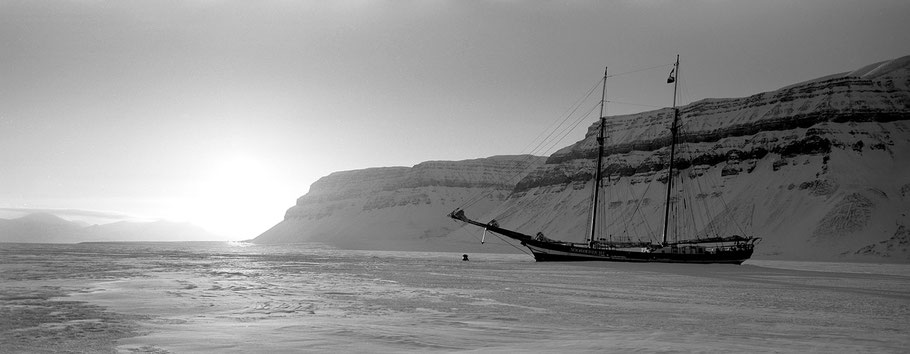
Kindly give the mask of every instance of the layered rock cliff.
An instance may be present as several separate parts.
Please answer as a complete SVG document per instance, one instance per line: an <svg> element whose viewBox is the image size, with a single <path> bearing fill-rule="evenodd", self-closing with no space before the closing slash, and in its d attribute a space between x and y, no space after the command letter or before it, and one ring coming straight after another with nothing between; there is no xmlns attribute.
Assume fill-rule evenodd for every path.
<svg viewBox="0 0 910 354"><path fill-rule="evenodd" d="M684 238L722 234L744 234L762 237L755 258L910 261L910 124L910 60L909 56L743 98L705 99L679 108L680 133L676 150L670 233ZM347 247L390 249L388 240L407 240L407 249L414 249L415 240L433 240L422 249L461 250L446 245L477 241L464 233L479 234L475 227L465 229L443 216L480 189L494 189L492 196L465 209L469 217L484 220L496 218L500 225L530 234L540 231L555 239L580 242L587 233L598 124L594 123L581 141L559 150L519 180L506 179L540 160L523 157L501 157L455 162L427 162L413 167L381 168L336 173L319 180L287 213L284 221L257 238L256 242L328 241ZM670 130L673 112L670 108L607 118L603 229L597 232L603 238L659 239L663 231L664 203L667 194Z"/></svg>
<svg viewBox="0 0 910 354"><path fill-rule="evenodd" d="M385 167L332 173L312 184L308 193L298 199L296 204L286 212L284 220L255 239L257 243L325 242L347 248L401 250L421 250L464 249L457 244L469 243L467 238L441 238L461 226L446 217L447 212L476 198L476 210L486 212L505 201L518 181L526 174L530 166L543 164L544 157L522 155L518 156L502 156L460 161L427 161L411 167Z"/></svg>
<svg viewBox="0 0 910 354"><path fill-rule="evenodd" d="M801 259L888 259L894 261L910 261L908 232L910 203L910 56L874 64L851 72L839 74L743 98L702 100L679 108L680 133L676 150L673 196L672 224L700 224L671 230L684 238L718 234L745 234L764 237L755 256ZM608 118L604 173L606 177L606 227L598 233L604 237L660 240L663 229L672 108ZM499 218L500 225L516 228L531 234L540 231L553 238L580 241L587 232L588 204L596 147L597 123L590 127L584 139L553 154L542 167L519 182L509 200L482 218Z"/></svg>

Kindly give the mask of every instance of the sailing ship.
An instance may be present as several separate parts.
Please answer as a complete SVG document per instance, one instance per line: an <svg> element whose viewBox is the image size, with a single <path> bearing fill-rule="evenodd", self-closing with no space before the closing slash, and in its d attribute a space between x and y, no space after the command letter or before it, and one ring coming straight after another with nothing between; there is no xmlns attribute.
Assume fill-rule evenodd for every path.
<svg viewBox="0 0 910 354"><path fill-rule="evenodd" d="M679 128L679 110L676 104L676 95L679 73L679 55L676 60L667 83L674 83L673 112L673 119L670 129L671 140L668 167L667 190L663 221L662 242L653 242L613 241L613 237L606 239L597 234L597 209L599 204L603 163L606 118L602 112L605 101L607 72L604 73L598 136L597 140L598 150L591 207L590 234L586 236L586 242L567 242L550 239L539 232L534 236L501 227L495 219L485 223L468 218L462 209L457 209L449 214L451 218L484 228L484 234L489 231L518 241L530 250L536 261L596 261L686 263L714 263L741 264L751 257L755 246L761 239L760 237L736 235L686 239L668 241L671 198L673 187L674 162Z"/></svg>

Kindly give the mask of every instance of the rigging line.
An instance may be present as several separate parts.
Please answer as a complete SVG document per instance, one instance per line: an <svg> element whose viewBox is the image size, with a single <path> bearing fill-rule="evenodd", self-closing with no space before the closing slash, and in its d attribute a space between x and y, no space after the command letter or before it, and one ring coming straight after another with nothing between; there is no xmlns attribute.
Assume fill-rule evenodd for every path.
<svg viewBox="0 0 910 354"><path fill-rule="evenodd" d="M545 154L547 153L559 144L582 122L599 106L599 103L593 106L586 114L579 117L571 126L567 126L562 132L562 136L558 139L553 141L549 147L545 151L544 149ZM506 210L499 214L495 215L495 218L503 219L515 214L518 211L514 209L510 211ZM543 195L538 195L529 202L533 203L543 197Z"/></svg>
<svg viewBox="0 0 910 354"><path fill-rule="evenodd" d="M720 223L723 216L722 212L716 216L711 218L711 224L709 229L707 226L705 232L713 232L714 236L718 236L720 232ZM722 184L718 179L718 175L711 173L713 174L708 174L708 178L707 182L711 182L712 186L717 186ZM710 207L710 203L708 203L708 199L706 197L703 201L706 209ZM720 197L722 199L722 189Z"/></svg>
<svg viewBox="0 0 910 354"><path fill-rule="evenodd" d="M598 104L593 105L589 111L585 115L581 116L578 120L574 122L574 124L568 127L561 132L562 135L559 138L553 142L549 148L547 148L546 152L550 151L563 141L569 134L589 116L599 107L599 102Z"/></svg>
<svg viewBox="0 0 910 354"><path fill-rule="evenodd" d="M745 235L745 232L741 225L737 222L732 213L731 211L730 213L730 217L729 217L734 224L739 230L741 234L741 235ZM720 197L721 201L724 205L724 210L730 210L729 207L726 202L722 194Z"/></svg>
<svg viewBox="0 0 910 354"><path fill-rule="evenodd" d="M607 188L604 188L606 196L604 200L607 201L617 198L613 203L619 202L621 204L617 204L617 208L621 210L624 203L622 203L622 198L619 192L615 190L617 187L617 180L613 179L612 174L607 174ZM603 209L603 220L601 233L607 233L612 242L612 233L611 228L616 221L615 219L609 220L609 224L606 222L609 215L608 210L609 206Z"/></svg>
<svg viewBox="0 0 910 354"><path fill-rule="evenodd" d="M514 180L516 184L520 176L525 175L529 170L533 168L537 168L539 164L535 163L530 163L530 159L538 158L530 153L522 162L528 162L526 166L522 169L516 172L509 177L506 181L511 184ZM468 206L474 205L493 193L496 187L490 188L485 191L476 192L474 196L468 199L457 208L463 209Z"/></svg>
<svg viewBox="0 0 910 354"><path fill-rule="evenodd" d="M654 108L663 108L662 106L650 105L646 104L642 104L626 102L618 101L608 100L604 102L612 103L628 105L645 107Z"/></svg>
<svg viewBox="0 0 910 354"><path fill-rule="evenodd" d="M496 233L490 232L489 234L496 236L499 239L506 244L507 244L512 247L517 249L523 253L533 256L531 253L529 253L523 249L518 247L506 240ZM482 240L474 234L472 233L467 232L464 228L460 228L459 231L463 233L467 233L469 234L477 240L480 241Z"/></svg>
<svg viewBox="0 0 910 354"><path fill-rule="evenodd" d="M541 164L537 163L531 163L532 160L541 157L528 153L524 158L519 161L519 163L526 163L525 167L518 170L506 179L507 182L511 183L518 180L525 175L532 169L536 168ZM467 200L457 207L463 209L463 208L474 205L492 194L497 189L493 187L473 193L471 197L466 199Z"/></svg>
<svg viewBox="0 0 910 354"><path fill-rule="evenodd" d="M635 206L625 206L633 200L640 201L640 198L636 198L636 194L631 187L631 183L627 184L623 181L624 188L619 189L618 186L623 177L619 177L611 189L618 189L617 193L615 194L617 198L628 201L621 206L622 210L619 214L614 217L613 223L610 227L614 229L613 231L619 234L624 235L626 239L622 241L630 240L628 229L628 225L635 216ZM633 177L626 177L627 179L631 179Z"/></svg>
<svg viewBox="0 0 910 354"><path fill-rule="evenodd" d="M693 230L697 233L700 231L707 236L707 230L712 227L711 222L711 212L706 201L707 197L704 192L704 188L701 181L697 175L694 179L694 183L699 193L692 197L690 192L690 200L693 200L693 207L692 216ZM701 204L701 213L696 213L694 207L699 204ZM703 173L702 177L707 178ZM700 226L701 230L699 230L699 224Z"/></svg>
<svg viewBox="0 0 910 354"><path fill-rule="evenodd" d="M498 213L493 215L495 219L507 219L514 215L523 209L527 209L527 206L536 204L540 200L544 197L541 193L533 193L532 197L518 205L506 208L498 208L490 212L497 211Z"/></svg>
<svg viewBox="0 0 910 354"><path fill-rule="evenodd" d="M629 186L626 190L626 194L630 200L634 200L636 201L635 205L630 208L627 208L627 212L623 216L623 220L627 221L621 225L617 225L622 227L622 233L626 235L626 240L630 242L632 238L628 229L631 222L636 216L638 213L638 209L643 203L643 199L647 196L643 195L638 195L632 186L631 181L631 175L630 177ZM641 231L639 230L640 226L636 226L633 232L637 238L641 238ZM641 225L641 221L639 221L637 225Z"/></svg>
<svg viewBox="0 0 910 354"><path fill-rule="evenodd" d="M607 228L607 210L609 207L609 203L605 203L603 208L598 209L598 217L601 222L597 226L597 230L594 231L597 233L597 238L602 238L607 235L605 235ZM603 197L604 202L608 202L609 200L608 196L608 192L602 190Z"/></svg>
<svg viewBox="0 0 910 354"><path fill-rule="evenodd" d="M528 163L525 167L508 178L507 181L517 183L517 181L527 175L531 170L540 166L540 163ZM485 192L477 192L476 196L469 199L458 208L462 208L473 205L482 200L494 192L492 188ZM531 151L523 161L528 161L540 157L535 155L536 151ZM551 132L549 136L552 136L553 132ZM546 142L546 139L540 143ZM578 126L576 122L574 126ZM555 129L559 129L558 125ZM539 147L534 149L539 150ZM572 117L570 116L566 118ZM562 126L561 122L560 126Z"/></svg>
<svg viewBox="0 0 910 354"><path fill-rule="evenodd" d="M673 240L678 241L678 231L676 227L678 218L678 207L677 198L673 198L677 196L676 187L670 192L671 196L668 201L670 210L669 214L667 217L669 221L668 221L667 240ZM668 176L669 179L673 177Z"/></svg>
<svg viewBox="0 0 910 354"><path fill-rule="evenodd" d="M720 236L721 231L720 226L723 221L723 218L726 217L726 209L719 212L716 216L712 218L712 224L710 229L706 228L706 232L712 232L716 236ZM723 179L716 174L711 174L708 176L712 179L709 180L714 186L723 185L719 179ZM723 191L722 189L720 195L718 196L721 200L722 204L725 204L723 196ZM707 209L710 205L707 203L707 199L705 199L705 206Z"/></svg>
<svg viewBox="0 0 910 354"><path fill-rule="evenodd" d="M689 229L689 232L696 235L696 238L699 238L698 233L698 228L699 222L695 219L697 218L701 219L702 214L697 213L696 207L698 203L698 201L693 193L701 191L700 186L700 182L696 180L694 184L698 185L697 190L692 190L692 188L689 189L687 198L689 202L690 207L689 214L691 222ZM693 184L691 181L686 183L689 185ZM703 221L703 224L707 224L707 221Z"/></svg>
<svg viewBox="0 0 910 354"><path fill-rule="evenodd" d="M557 131L570 119L581 106L596 90L599 85L603 82L603 77L593 85L584 96L576 101L570 108L564 119L554 126L551 125L552 129L549 129L549 134L538 143L536 147L528 152L528 157L524 160L529 161L535 157L534 155L552 136ZM469 199L458 208L462 208L473 205L493 193L493 189L485 192L477 192L476 196ZM537 167L536 164L528 164L526 168L518 172L507 180L511 182L531 169ZM522 151L528 150L536 141L542 137L547 130L543 130L540 134L527 145ZM573 127L577 126L577 122Z"/></svg>
<svg viewBox="0 0 910 354"><path fill-rule="evenodd" d="M705 211L705 224L704 231L707 235L708 232L713 232L716 237L719 233L719 226L717 221L714 221L718 218L711 216L710 205L708 202L708 196L706 195L702 200L703 207ZM706 183L710 183L710 185L716 186L719 184L714 174L712 173L705 173ZM699 182L699 187L702 188L700 180Z"/></svg>
<svg viewBox="0 0 910 354"><path fill-rule="evenodd" d="M533 256L534 255L530 253L524 249L521 248L516 246L510 242L508 241L498 234L494 232L490 232L490 234L494 235L505 243L511 246L512 247L517 249L523 253Z"/></svg>
<svg viewBox="0 0 910 354"><path fill-rule="evenodd" d="M642 204L645 197L645 193L637 194L633 187L634 185L631 180L635 176L634 175L627 177L630 179L628 188L627 189L627 193L630 199L634 199L637 201L634 207L631 208L628 213L628 217L621 219L625 221L621 226L621 232L625 234L629 234L629 226L634 218L638 210Z"/></svg>
<svg viewBox="0 0 910 354"><path fill-rule="evenodd" d="M685 222L688 216L688 223L682 226L682 232L686 235L685 239L690 239L692 234L695 234L695 238L700 238L696 231L697 223L695 219L696 209L693 203L697 203L693 196L694 190L697 186L697 180L694 184L686 175L691 174L693 166L690 164L693 160L692 145L685 143L679 143L677 146L681 159L690 161L688 168L679 170L679 185L681 189L680 197L683 209L682 218ZM695 183L695 188L692 187Z"/></svg>
<svg viewBox="0 0 910 354"><path fill-rule="evenodd" d="M478 237L473 233L467 232L463 227L458 229L458 231L462 233L466 233L470 235L478 241L482 241L480 237Z"/></svg>
<svg viewBox="0 0 910 354"><path fill-rule="evenodd" d="M719 198L724 207L718 215L719 219L725 217L731 220L739 231L743 234L746 234L741 224L736 219L732 212L729 212L730 209L723 195L722 190ZM720 227L716 221L718 218L712 218L711 216L710 209L706 200L702 200L705 205L705 212L706 220L713 219L714 221L710 222L711 226L707 221L704 232L708 232L712 229L716 236L721 232ZM716 179L714 185L720 184ZM700 182L699 183L699 187L701 187Z"/></svg>
<svg viewBox="0 0 910 354"><path fill-rule="evenodd" d="M691 239L693 234L695 238L699 238L696 228L697 224L695 220L696 214L696 207L693 193L696 192L696 187L693 187L693 182L688 178L688 174L692 172L693 150L692 144L681 142L677 144L680 152L680 158L689 161L689 166L685 169L680 169L678 179L680 188L679 199L678 203L682 209L679 211L678 220L680 230L680 234L684 235L684 239ZM687 219L692 223L687 223Z"/></svg>
<svg viewBox="0 0 910 354"><path fill-rule="evenodd" d="M472 197L466 199L465 202L458 206L458 209L463 209L478 203L482 200L491 195L492 193L498 189L494 187L481 190L474 193ZM527 171L532 168L536 168L538 164L528 163L525 167L511 176L505 181L511 182L518 179L519 176L523 175ZM529 161L536 156L530 155L528 157L524 159L525 162Z"/></svg>
<svg viewBox="0 0 910 354"><path fill-rule="evenodd" d="M717 216L713 217L710 224L705 229L705 234L712 234L719 237L722 231L720 226L726 216L722 210ZM710 205L706 202L706 208ZM722 198L722 196L719 197Z"/></svg>
<svg viewBox="0 0 910 354"><path fill-rule="evenodd" d="M734 214L729 207L725 199L722 190L719 197L723 206L723 210L720 216L726 215L726 216L740 232L742 236L745 235L745 231L740 223L736 219ZM714 231L719 233L720 231L718 225L718 230Z"/></svg>
<svg viewBox="0 0 910 354"><path fill-rule="evenodd" d="M499 211L499 213L494 215L494 219L501 219L499 220L507 219L514 215L523 209L527 209L527 206L536 204L542 197L541 193L537 193L536 195L529 200L518 205L503 209L498 209L494 211Z"/></svg>
<svg viewBox="0 0 910 354"><path fill-rule="evenodd" d="M565 132L562 137L552 144L555 145L559 143L576 127L589 113L580 117L579 120L568 126L563 126L577 111L581 106L581 104L587 100L596 89L603 79L601 79L590 89L586 95L577 102L566 117L550 131L545 138L540 141L534 149L530 151L527 160L534 158L535 153L541 153L545 156L552 146L544 150L540 150L552 137L558 131ZM485 193L478 192L478 196L469 200L462 204L461 208L475 204L493 192L491 190ZM537 168L536 164L529 164L525 169L515 174L509 181L515 180L521 175L532 168ZM542 132L535 140L544 134ZM532 142L528 147L534 143Z"/></svg>
<svg viewBox="0 0 910 354"><path fill-rule="evenodd" d="M600 181L600 198L603 202L603 208L598 208L597 213L594 217L601 221L601 222L596 223L596 228L594 231L598 238L602 238L607 233L609 225L607 225L607 220L609 204L612 194L612 186L608 185L610 182L610 176L606 175L607 178ZM594 211L590 208L588 213L590 219L590 214ZM591 230L587 230L586 235L591 234ZM590 229L590 224L585 228Z"/></svg>
<svg viewBox="0 0 910 354"><path fill-rule="evenodd" d="M550 152L553 148L562 142L565 137L575 129L579 124L587 119L595 109L599 106L599 102L593 105L591 109L584 114L579 116L574 122L570 125L563 126L559 132L554 131L548 138L552 137L553 134L557 134L557 137L549 141L542 142L537 148L546 148L540 151L545 155ZM545 143L550 146L544 146L544 142Z"/></svg>
<svg viewBox="0 0 910 354"><path fill-rule="evenodd" d="M553 141L550 147L549 147L544 151L547 153L554 148L559 144L582 122L600 105L596 104L584 115L580 116L578 120L575 121L573 125L563 130L562 135L559 139ZM510 211L506 209L503 213L496 215L496 218L504 219L509 217L514 214L518 212L517 208L512 208ZM542 194L538 194L527 203L534 204L545 196Z"/></svg>
<svg viewBox="0 0 910 354"><path fill-rule="evenodd" d="M692 102L691 96L688 89L687 82L683 77L680 82L680 84L682 87L682 96L685 100L685 102Z"/></svg>
<svg viewBox="0 0 910 354"><path fill-rule="evenodd" d="M506 218L512 215L518 211L516 210L509 211L505 210L504 209L503 213L496 215L497 218ZM532 204L544 197L542 194L536 194L534 198L527 202ZM556 142L549 148L551 149L563 139L559 139L561 140ZM563 138L567 135L565 134L564 133ZM578 124L577 122L576 125Z"/></svg>
<svg viewBox="0 0 910 354"><path fill-rule="evenodd" d="M567 122L590 96L595 92L597 87L602 83L603 79L601 78L598 82L594 84L582 98L576 101L570 109L568 113L563 120L552 129L550 129L548 134L531 150L531 155L542 146ZM538 137L531 141L525 149L529 147L543 135L542 132Z"/></svg>
<svg viewBox="0 0 910 354"><path fill-rule="evenodd" d="M610 140L614 143L612 144L617 145L621 142L624 142L628 140L632 135L632 129L622 129L622 135L616 138L611 138Z"/></svg>
<svg viewBox="0 0 910 354"><path fill-rule="evenodd" d="M664 64L647 68L624 72L616 74L607 75L606 77L608 78L612 77L625 75L633 73L661 68L674 65L674 63L670 63L668 64Z"/></svg>
<svg viewBox="0 0 910 354"><path fill-rule="evenodd" d="M751 206L751 210L748 230L750 235L756 235L756 228L754 224L755 213L756 205L757 204L755 201L756 197L753 197L750 204ZM745 236L747 235L742 235Z"/></svg>
<svg viewBox="0 0 910 354"><path fill-rule="evenodd" d="M650 232L647 230L648 226L643 224L646 222L646 217L641 211L641 207L644 206L646 195L637 193L637 191L629 189L628 194L635 204L630 207L626 213L624 220L621 224L622 232L625 236L626 241L631 241L634 237L641 240L643 233L650 241L651 237Z"/></svg>
<svg viewBox="0 0 910 354"><path fill-rule="evenodd" d="M626 221L625 230L627 231L629 226L634 218L635 213L639 213L644 221L644 223L646 230L649 234L653 231L647 221L647 219L641 210L641 208L649 190L655 179L656 174L654 174L649 182L645 184L645 189L635 208L633 210L632 214Z"/></svg>
<svg viewBox="0 0 910 354"><path fill-rule="evenodd" d="M581 116L571 125L563 127L562 131L560 132L561 136L555 140L551 140L548 147L542 146L543 143L547 143L547 141L543 141L535 148L535 152L543 155L547 155L554 148L559 144L582 122L587 118L599 104L599 103L593 106L586 114ZM512 211L514 212L496 215L497 218L504 218L518 211ZM555 131L548 135L547 139L550 139ZM577 107L573 112L577 111ZM541 196L536 197L540 198Z"/></svg>
<svg viewBox="0 0 910 354"><path fill-rule="evenodd" d="M586 216L585 220L591 220L597 217L598 216L593 213L595 212L594 208L588 207L587 209ZM584 235L591 235L592 233L592 224L589 222L585 224L585 230ZM597 186L594 186L593 190L597 190ZM595 185L597 182L595 179L593 182ZM593 239L589 241L594 241ZM587 236L584 238L587 239Z"/></svg>
<svg viewBox="0 0 910 354"><path fill-rule="evenodd" d="M542 139L538 146L549 139L550 136L562 126L567 121L571 118L584 101L586 101L596 90L599 87L603 80L601 77L587 92L587 93L580 98L572 105L570 107L565 114L565 118L557 124L550 129L543 130L540 134L527 145L522 151L525 151L529 149L531 145L543 136L545 132L549 132L546 138ZM536 149L530 150L531 151L535 151Z"/></svg>

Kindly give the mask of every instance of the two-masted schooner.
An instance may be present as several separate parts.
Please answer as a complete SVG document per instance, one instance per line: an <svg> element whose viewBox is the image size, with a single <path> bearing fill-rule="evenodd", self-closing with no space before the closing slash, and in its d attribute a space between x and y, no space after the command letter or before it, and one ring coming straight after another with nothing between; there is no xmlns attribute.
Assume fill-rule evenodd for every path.
<svg viewBox="0 0 910 354"><path fill-rule="evenodd" d="M674 163L679 127L679 110L676 104L676 94L679 72L679 56L667 81L674 84L673 119L670 129L671 140L668 167L667 191L663 221L663 233L661 242L616 242L599 237L596 233L597 209L602 201L599 200L603 165L606 118L603 114L603 106L605 102L607 73L605 69L601 102L601 110L597 140L598 148L596 168L593 175L594 184L591 208L590 233L582 243L557 241L546 237L540 233L534 236L503 228L495 220L485 223L469 219L460 208L449 214L451 218L484 228L484 232L492 232L518 241L529 249L537 261L607 261L632 262L697 263L719 263L740 264L751 257L756 243L762 238L758 237L736 235L668 241L670 213L671 193L673 186Z"/></svg>

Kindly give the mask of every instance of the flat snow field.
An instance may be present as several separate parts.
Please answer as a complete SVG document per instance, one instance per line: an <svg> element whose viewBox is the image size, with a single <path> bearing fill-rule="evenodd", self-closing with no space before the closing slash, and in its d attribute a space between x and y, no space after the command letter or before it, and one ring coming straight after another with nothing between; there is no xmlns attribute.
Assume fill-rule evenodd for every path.
<svg viewBox="0 0 910 354"><path fill-rule="evenodd" d="M459 253L433 253L336 250L322 245L265 246L213 243L0 244L0 346L3 352L301 352L460 352L904 352L910 345L910 265L767 261L752 260L741 266L603 263L537 263L528 255L472 254L466 263Z"/></svg>

